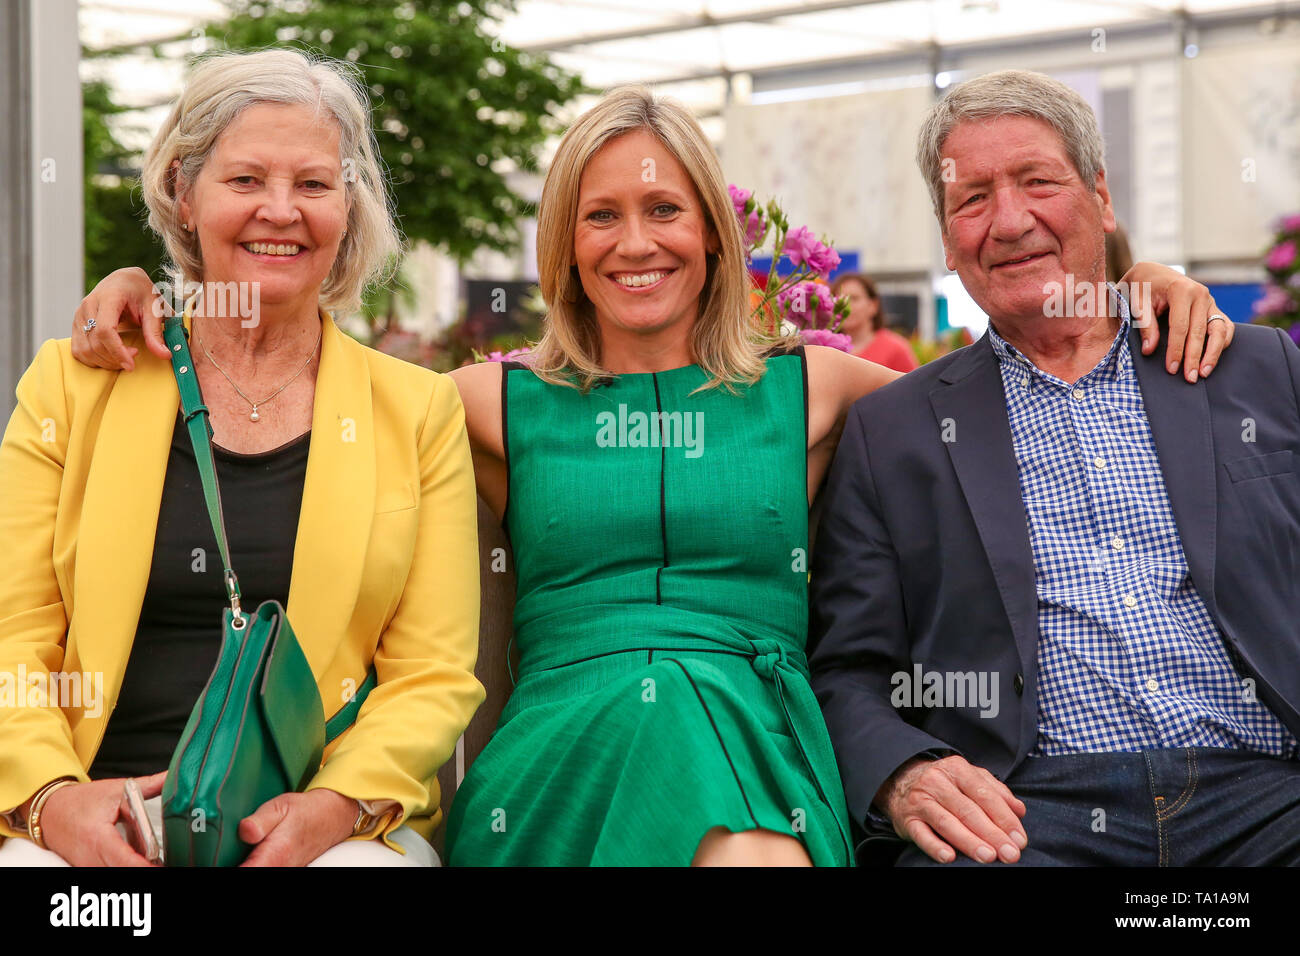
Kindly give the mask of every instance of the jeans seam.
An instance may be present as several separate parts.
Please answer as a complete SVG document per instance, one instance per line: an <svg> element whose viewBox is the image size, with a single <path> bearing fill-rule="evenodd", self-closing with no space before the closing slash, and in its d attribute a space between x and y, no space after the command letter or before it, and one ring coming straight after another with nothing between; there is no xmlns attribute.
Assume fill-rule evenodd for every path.
<svg viewBox="0 0 1300 956"><path fill-rule="evenodd" d="M1144 752L1143 756L1146 766L1150 792L1153 798L1155 810L1154 816L1156 827L1158 850L1158 866L1163 867L1167 865L1166 842L1162 810L1164 798L1155 793L1156 785L1150 755Z"/></svg>
<svg viewBox="0 0 1300 956"><path fill-rule="evenodd" d="M1144 754L1147 763L1148 775L1155 805L1155 813L1159 848L1158 865L1162 867L1169 865L1169 834L1166 823L1179 813L1185 807L1197 790L1199 779L1198 766L1194 750L1189 748L1185 751L1187 764L1187 782L1177 799L1166 807L1165 797L1155 794L1155 784L1150 758Z"/></svg>
<svg viewBox="0 0 1300 956"><path fill-rule="evenodd" d="M1188 775L1189 783L1177 800L1167 808L1166 815L1170 818L1180 812L1190 800L1195 793L1199 783L1198 767L1195 752L1188 748L1186 755L1188 766Z"/></svg>

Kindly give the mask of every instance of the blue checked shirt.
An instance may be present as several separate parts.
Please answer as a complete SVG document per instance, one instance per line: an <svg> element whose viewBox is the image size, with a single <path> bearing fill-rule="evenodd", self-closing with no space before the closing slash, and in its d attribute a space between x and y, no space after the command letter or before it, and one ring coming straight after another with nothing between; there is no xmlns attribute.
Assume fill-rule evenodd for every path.
<svg viewBox="0 0 1300 956"><path fill-rule="evenodd" d="M1297 740L1237 673L1219 632L1192 583L1158 461L1128 343L1129 317L1126 302L1116 294L1122 325L1106 357L1072 386L1034 366L990 327L988 333L1000 367L1034 560L1040 624L1037 740L1031 756L1186 747L1225 747L1292 759L1297 755Z"/></svg>

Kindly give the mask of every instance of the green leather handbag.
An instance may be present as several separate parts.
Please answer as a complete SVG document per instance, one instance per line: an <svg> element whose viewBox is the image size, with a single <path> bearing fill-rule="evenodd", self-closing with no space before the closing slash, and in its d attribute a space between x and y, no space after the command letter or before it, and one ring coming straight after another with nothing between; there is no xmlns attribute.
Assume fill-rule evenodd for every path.
<svg viewBox="0 0 1300 956"><path fill-rule="evenodd" d="M164 339L170 351L184 418L195 453L208 512L221 556L229 607L222 612L222 643L217 663L191 714L169 766L162 797L164 859L167 866L236 866L254 849L238 838L239 823L276 795L303 790L320 767L324 747L353 723L365 698L378 681L373 667L351 700L327 722L315 678L279 601L264 601L251 616L241 609L239 583L231 564L210 440L212 434L180 316L173 316L164 323Z"/></svg>

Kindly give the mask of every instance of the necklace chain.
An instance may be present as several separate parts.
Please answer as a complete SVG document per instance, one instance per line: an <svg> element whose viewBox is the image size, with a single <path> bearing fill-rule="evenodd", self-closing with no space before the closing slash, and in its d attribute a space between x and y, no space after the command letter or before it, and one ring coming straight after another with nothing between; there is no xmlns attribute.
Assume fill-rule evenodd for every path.
<svg viewBox="0 0 1300 956"><path fill-rule="evenodd" d="M259 401L252 400L243 392L230 376L216 361L204 343L201 334L196 333L200 347L209 361L223 376L241 398L253 407L249 419L254 422L258 422L261 416L258 411L258 407L269 402L298 378L309 365L322 341L323 335L323 324L316 344L308 354L306 360L295 374L266 398Z"/></svg>

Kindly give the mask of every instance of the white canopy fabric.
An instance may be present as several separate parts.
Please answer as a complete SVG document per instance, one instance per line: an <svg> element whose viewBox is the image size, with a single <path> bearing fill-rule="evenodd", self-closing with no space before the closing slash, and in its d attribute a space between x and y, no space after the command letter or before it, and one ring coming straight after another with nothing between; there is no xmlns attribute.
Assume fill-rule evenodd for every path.
<svg viewBox="0 0 1300 956"><path fill-rule="evenodd" d="M1276 10L1278 5L1249 0L871 0L537 0L520 0L515 13L503 19L501 37L513 46L550 53L557 62L580 73L589 84L601 88L632 82L652 82L705 116L717 113L726 104L728 76L813 68L885 56L926 55L944 48L1076 31L1088 36L1092 31L1147 24L1169 24L1184 16L1193 26L1196 19L1238 10Z"/></svg>
<svg viewBox="0 0 1300 956"><path fill-rule="evenodd" d="M1065 74L1102 113L1103 85L1127 97L1116 114L1119 130L1140 130L1144 175L1136 178L1122 161L1115 182L1131 182L1129 233L1145 257L1180 263L1190 254L1211 259L1252 259L1267 237L1267 222L1281 209L1293 209L1297 179L1283 154L1291 141L1270 128L1277 111L1260 111L1286 93L1294 53L1279 67L1256 56L1263 48L1278 56L1295 47L1297 0L650 0L518 0L493 29L513 47L546 54L597 89L644 82L692 107L722 155L731 178L785 197L789 213L835 231L844 248L855 247L872 268L923 275L933 237L927 233L907 242L895 226L887 250L834 219L837 210L864 223L930 222L907 151L887 150L869 136L856 142L852 154L865 163L878 153L871 176L860 170L838 181L859 204L824 210L814 189L802 200L794 184L768 181L745 161L759 160L766 134L746 129L760 123L753 113L791 100L785 128L806 127L861 100L875 110L934 90L967 71L1018 65ZM137 109L114 121L123 143L144 149L182 83L186 54L204 49L200 26L218 23L227 10L218 0L81 0L80 35L87 48L122 50L122 57L82 60L82 74L107 78L119 102ZM1238 177L1235 149L1259 164L1261 184L1218 188L1210 204L1179 175L1179 157L1192 153L1194 182L1225 182L1224 168ZM1221 123L1239 116L1245 125L1225 141L1195 110L1189 121L1178 108L1182 86L1213 105ZM535 275L530 251L512 260L479 256L473 267L478 273ZM1222 27L1246 45L1197 57L1198 30L1207 38ZM565 109L566 123L592 104L585 96ZM447 283L442 311L454 314L454 283ZM887 115L854 128L888 130ZM814 150L776 165L797 170ZM153 58L146 44L164 40L164 59ZM962 299L959 286L947 291L954 308ZM1131 156L1126 133L1115 156ZM916 105L889 115L912 117ZM848 96L896 90L885 97ZM908 212L889 206L909 201Z"/></svg>
<svg viewBox="0 0 1300 956"><path fill-rule="evenodd" d="M707 117L718 114L728 100L728 78L854 62L876 57L915 54L976 43L1171 22L1181 18L1211 17L1236 10L1268 14L1284 5L1257 0L518 0L514 12L503 12L499 29L502 40L524 50L545 52L598 88L633 82L654 83ZM120 48L169 38L183 54L191 31L225 15L225 7L217 0L85 0L79 5L82 42L91 49ZM106 72L125 103L144 106L169 101L179 87L180 64L154 60L144 48L139 53L89 69Z"/></svg>

